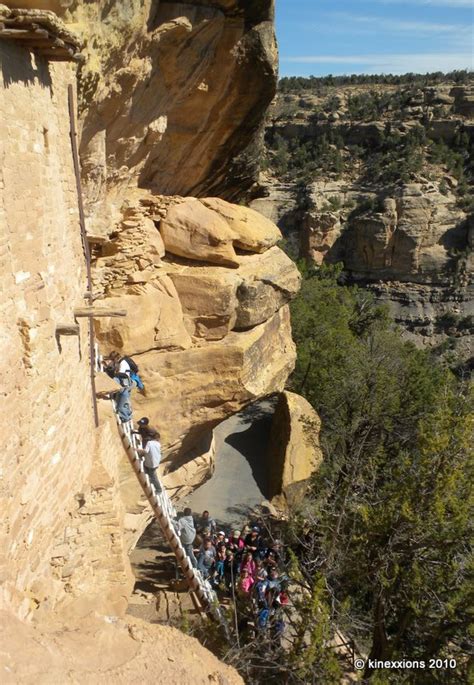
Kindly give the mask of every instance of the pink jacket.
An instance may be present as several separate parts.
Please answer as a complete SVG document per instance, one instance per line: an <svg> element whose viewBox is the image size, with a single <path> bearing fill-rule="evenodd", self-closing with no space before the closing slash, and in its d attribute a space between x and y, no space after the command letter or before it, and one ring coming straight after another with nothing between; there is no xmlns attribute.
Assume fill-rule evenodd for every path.
<svg viewBox="0 0 474 685"><path fill-rule="evenodd" d="M250 577L255 578L256 574L256 566L255 561L252 559L242 564L241 570L247 570Z"/></svg>
<svg viewBox="0 0 474 685"><path fill-rule="evenodd" d="M254 582L253 578L249 576L246 578L241 578L239 582L239 589L242 594L248 594L250 591Z"/></svg>
<svg viewBox="0 0 474 685"><path fill-rule="evenodd" d="M229 545L236 547L240 550L244 548L245 544L243 539L240 537L237 539L233 538L235 537L230 537L229 541Z"/></svg>

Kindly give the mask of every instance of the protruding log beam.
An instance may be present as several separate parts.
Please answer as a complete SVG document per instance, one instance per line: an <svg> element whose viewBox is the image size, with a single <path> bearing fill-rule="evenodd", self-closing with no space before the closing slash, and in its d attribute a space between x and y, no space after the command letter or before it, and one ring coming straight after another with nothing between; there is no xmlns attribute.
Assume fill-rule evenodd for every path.
<svg viewBox="0 0 474 685"><path fill-rule="evenodd" d="M79 324L69 324L63 323L65 324L58 324L56 327L56 335L59 336L64 335L71 336L75 336L79 335L80 331Z"/></svg>
<svg viewBox="0 0 474 685"><path fill-rule="evenodd" d="M94 244L101 245L107 243L109 240L107 236L88 233L87 232L86 238L89 243Z"/></svg>
<svg viewBox="0 0 474 685"><path fill-rule="evenodd" d="M36 40L41 38L45 40L50 39L49 35L47 31L43 29L39 29L29 30L21 29L5 28L0 31L0 38L31 41Z"/></svg>
<svg viewBox="0 0 474 685"><path fill-rule="evenodd" d="M82 308L75 308L74 313L75 318L86 317L90 317L94 318L99 317L123 317L127 316L127 310L118 309L114 309L87 307Z"/></svg>
<svg viewBox="0 0 474 685"><path fill-rule="evenodd" d="M38 51L38 55L39 54L45 57L48 61L52 62L56 62L69 61L74 62L78 64L82 64L86 61L86 57L80 53L72 54L58 51L55 53L51 53L46 54L45 52Z"/></svg>
<svg viewBox="0 0 474 685"><path fill-rule="evenodd" d="M61 48L46 47L42 48L37 48L38 54L51 60L62 61L66 60L67 61L73 58L73 53L72 49L67 48Z"/></svg>

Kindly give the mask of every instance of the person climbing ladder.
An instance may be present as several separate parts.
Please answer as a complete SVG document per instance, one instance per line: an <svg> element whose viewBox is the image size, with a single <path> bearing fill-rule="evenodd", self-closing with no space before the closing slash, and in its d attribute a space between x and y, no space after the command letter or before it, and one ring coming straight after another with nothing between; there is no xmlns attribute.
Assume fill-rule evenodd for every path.
<svg viewBox="0 0 474 685"><path fill-rule="evenodd" d="M160 435L155 429L149 428L144 434L145 444L144 449L137 450L140 456L144 457L144 466L145 472L148 476L157 493L161 493L162 489L158 479L157 471L161 460L161 452Z"/></svg>
<svg viewBox="0 0 474 685"><path fill-rule="evenodd" d="M144 385L138 373L138 367L130 357L121 357L118 352L114 351L110 353L108 362L104 368L105 372L119 384L122 389L117 391L116 396L116 410L123 422L127 422L132 420L132 408L130 398L132 388L136 386L142 391L144 391Z"/></svg>

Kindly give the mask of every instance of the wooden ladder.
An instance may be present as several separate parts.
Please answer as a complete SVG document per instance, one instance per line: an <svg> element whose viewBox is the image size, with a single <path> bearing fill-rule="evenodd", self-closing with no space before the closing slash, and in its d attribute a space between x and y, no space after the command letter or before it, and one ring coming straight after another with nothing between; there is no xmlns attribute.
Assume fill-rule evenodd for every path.
<svg viewBox="0 0 474 685"><path fill-rule="evenodd" d="M143 461L138 452L139 444L139 437L134 433L132 421L122 422L116 411L115 401L111 400L118 427L126 453L164 536L176 558L191 591L197 599L201 608L201 612L211 616L215 620L221 624L228 637L228 626L216 594L207 580L203 578L199 570L193 567L184 549L174 524L176 520L176 511L166 491L161 483L162 491L158 494L144 470Z"/></svg>

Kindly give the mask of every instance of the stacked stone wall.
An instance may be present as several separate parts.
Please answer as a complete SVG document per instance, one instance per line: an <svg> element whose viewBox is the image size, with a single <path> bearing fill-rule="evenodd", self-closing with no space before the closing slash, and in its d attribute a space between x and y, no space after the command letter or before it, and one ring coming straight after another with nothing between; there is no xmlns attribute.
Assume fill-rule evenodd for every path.
<svg viewBox="0 0 474 685"><path fill-rule="evenodd" d="M76 77L74 68L65 63L49 63L15 42L0 43L0 253L1 296L0 303L0 356L2 360L0 431L3 447L0 457L0 491L2 516L0 540L0 572L4 600L24 616L37 606L36 597L59 599L85 583L80 574L76 586L70 580L77 565L89 570L89 581L94 582L93 562L103 570L102 559L112 551L119 555L122 582L127 572L120 543L113 539L120 531L121 504L117 495L113 461L120 456L120 445L94 428L89 372L87 321L80 320L79 335L57 336L57 325L74 323L73 308L85 305L86 278L78 215L76 188L70 138L67 87ZM58 544L77 551L58 564ZM94 522L93 515L99 513L102 520ZM92 549L102 543L103 550Z"/></svg>

